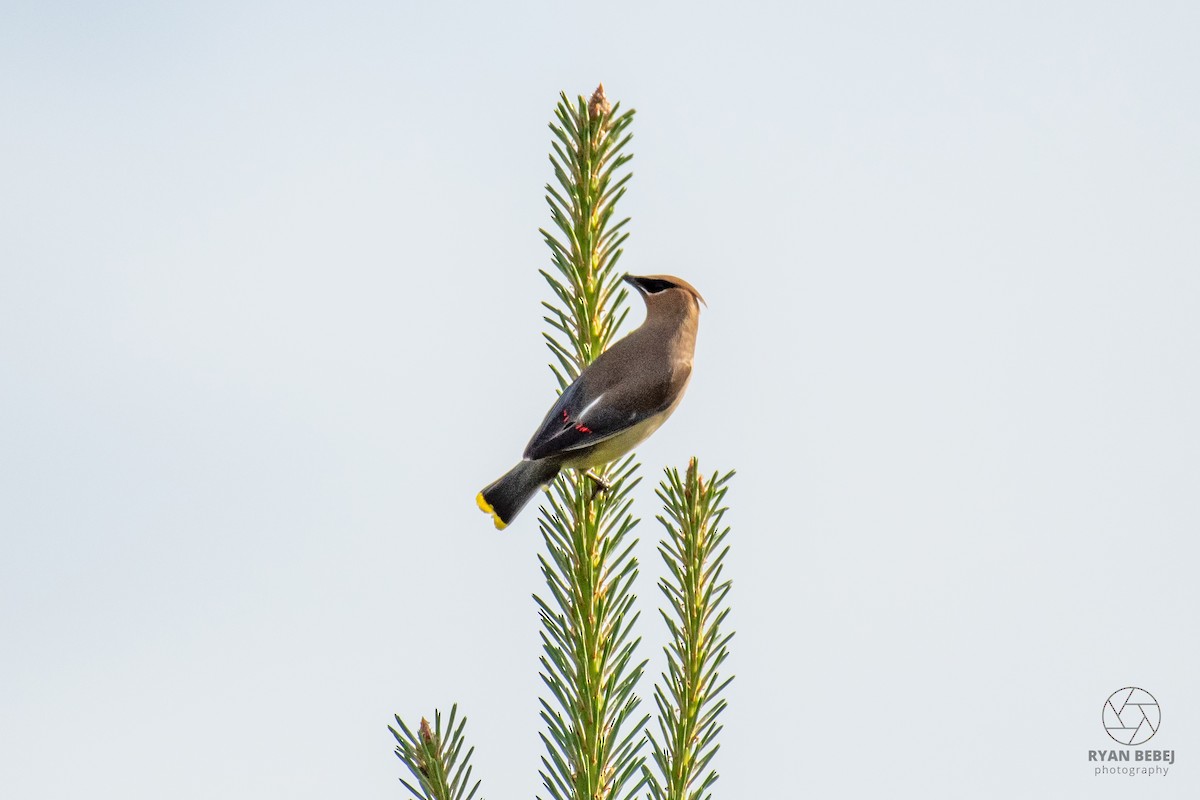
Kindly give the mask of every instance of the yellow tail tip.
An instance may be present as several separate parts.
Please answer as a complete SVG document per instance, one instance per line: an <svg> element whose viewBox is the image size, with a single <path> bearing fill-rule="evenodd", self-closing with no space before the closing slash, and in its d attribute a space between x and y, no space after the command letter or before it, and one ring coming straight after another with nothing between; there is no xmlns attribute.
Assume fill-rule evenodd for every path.
<svg viewBox="0 0 1200 800"><path fill-rule="evenodd" d="M477 505L482 512L492 515L494 525L497 530L503 530L508 526L496 513L491 505L487 503L481 491L476 498Z"/></svg>

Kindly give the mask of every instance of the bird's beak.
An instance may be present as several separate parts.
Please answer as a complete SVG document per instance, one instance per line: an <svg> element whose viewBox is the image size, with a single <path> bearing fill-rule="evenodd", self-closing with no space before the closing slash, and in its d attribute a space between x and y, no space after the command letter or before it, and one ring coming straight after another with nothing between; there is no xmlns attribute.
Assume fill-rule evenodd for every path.
<svg viewBox="0 0 1200 800"><path fill-rule="evenodd" d="M622 280L630 284L640 292L642 289L638 276L626 273L622 278Z"/></svg>

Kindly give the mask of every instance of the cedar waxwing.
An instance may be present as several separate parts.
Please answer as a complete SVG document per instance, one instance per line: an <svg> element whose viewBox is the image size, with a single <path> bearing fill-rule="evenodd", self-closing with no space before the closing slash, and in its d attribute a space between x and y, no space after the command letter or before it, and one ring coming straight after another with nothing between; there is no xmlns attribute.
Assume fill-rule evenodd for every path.
<svg viewBox="0 0 1200 800"><path fill-rule="evenodd" d="M477 495L477 505L492 516L497 530L507 527L529 500L564 468L588 470L621 457L656 431L678 406L690 379L702 296L687 282L669 275L638 276L625 275L623 279L637 288L646 304L646 317L642 325L601 354L563 391L528 444L521 462ZM595 474L588 473L600 489L608 488Z"/></svg>

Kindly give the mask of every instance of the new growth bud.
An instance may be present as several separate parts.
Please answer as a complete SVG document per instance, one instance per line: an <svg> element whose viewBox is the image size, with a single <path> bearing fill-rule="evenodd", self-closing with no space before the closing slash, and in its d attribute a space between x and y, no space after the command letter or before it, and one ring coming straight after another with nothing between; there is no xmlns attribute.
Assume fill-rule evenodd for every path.
<svg viewBox="0 0 1200 800"><path fill-rule="evenodd" d="M608 115L611 110L611 106L605 94L603 84L600 83L590 99L588 106L590 117L595 118Z"/></svg>

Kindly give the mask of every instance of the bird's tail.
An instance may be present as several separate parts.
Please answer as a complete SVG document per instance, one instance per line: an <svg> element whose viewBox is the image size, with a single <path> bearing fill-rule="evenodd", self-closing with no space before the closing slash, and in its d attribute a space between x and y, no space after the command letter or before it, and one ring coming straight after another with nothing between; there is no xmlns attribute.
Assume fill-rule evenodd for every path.
<svg viewBox="0 0 1200 800"><path fill-rule="evenodd" d="M520 462L503 476L482 490L476 498L479 508L486 513L491 514L496 528L501 530L508 526L533 496L556 476L560 470L560 466L541 460Z"/></svg>

